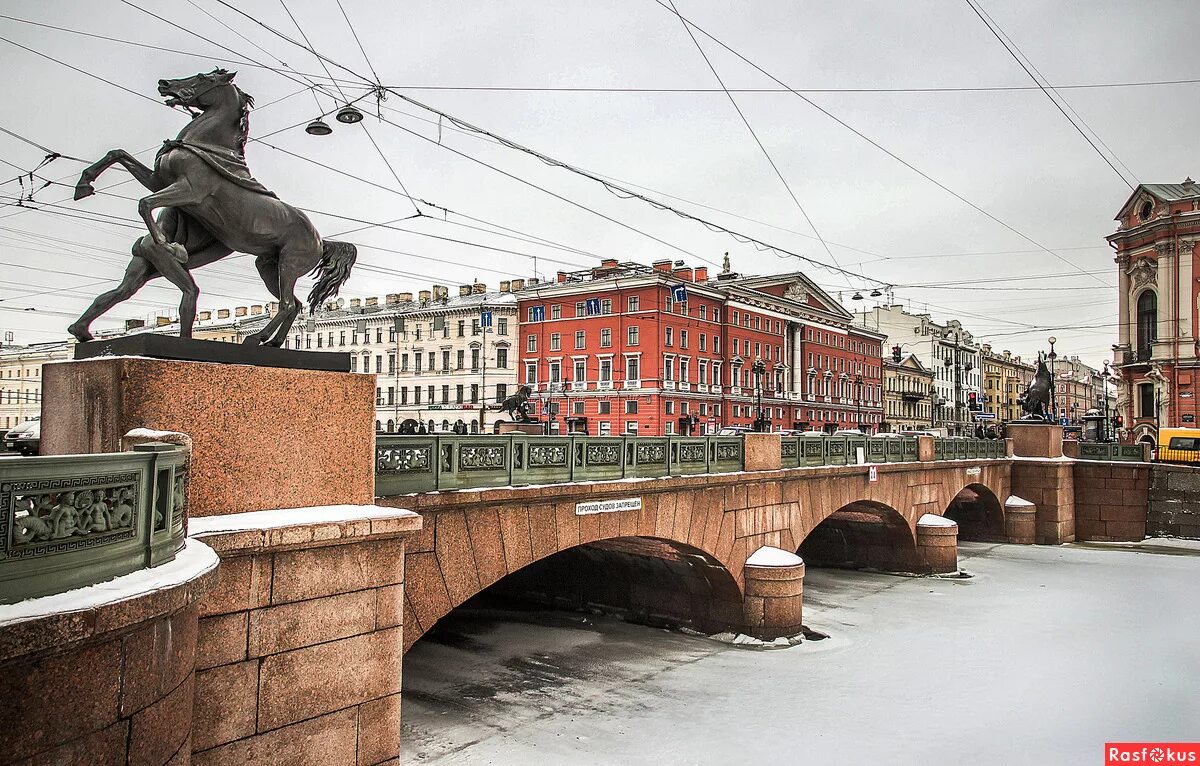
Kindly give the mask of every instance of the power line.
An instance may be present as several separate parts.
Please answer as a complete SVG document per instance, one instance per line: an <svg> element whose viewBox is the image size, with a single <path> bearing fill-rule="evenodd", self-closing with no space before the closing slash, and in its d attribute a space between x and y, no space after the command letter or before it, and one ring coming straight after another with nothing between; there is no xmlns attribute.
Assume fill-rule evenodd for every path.
<svg viewBox="0 0 1200 766"><path fill-rule="evenodd" d="M961 195L894 153L801 93L791 88L784 82L686 17L684 17L661 0L654 0L662 7L678 16L694 29L716 44L777 84L785 88L809 105L904 166L976 211L1047 253L1082 273L1083 269L1070 261ZM1096 279L1103 284L1103 280Z"/></svg>
<svg viewBox="0 0 1200 766"><path fill-rule="evenodd" d="M380 79L371 61L353 24L350 20L342 3L341 0L336 0L338 7L342 14L356 42L363 57L375 80L376 84L380 84Z"/></svg>
<svg viewBox="0 0 1200 766"><path fill-rule="evenodd" d="M401 90L485 92L633 94L682 94L691 93L704 94L725 92L720 88L692 87L615 87L593 86L474 86L393 84L385 87ZM981 86L967 87L933 86L892 88L876 87L831 88L797 87L794 91L808 94L861 93L880 93L893 94L916 93L969 93L1039 91L1038 86ZM1190 79L1073 84L1054 86L1056 90L1073 90L1146 87L1200 84L1200 78ZM730 93L745 94L789 94L793 92L790 88L740 88L732 87L727 89Z"/></svg>
<svg viewBox="0 0 1200 766"><path fill-rule="evenodd" d="M673 0L667 0L683 27L745 126L794 203L834 264L840 267L839 263L807 212L773 159L735 99L728 89L691 29L679 14ZM848 276L844 275L849 286L850 284Z"/></svg>
<svg viewBox="0 0 1200 766"><path fill-rule="evenodd" d="M972 0L964 0L1012 57L1038 86L1047 97L1078 133L1083 137L1092 148L1131 190L1136 189L1117 168L1109 158L1070 116L1059 102L1034 74L1004 38L999 31L999 25L990 20Z"/></svg>

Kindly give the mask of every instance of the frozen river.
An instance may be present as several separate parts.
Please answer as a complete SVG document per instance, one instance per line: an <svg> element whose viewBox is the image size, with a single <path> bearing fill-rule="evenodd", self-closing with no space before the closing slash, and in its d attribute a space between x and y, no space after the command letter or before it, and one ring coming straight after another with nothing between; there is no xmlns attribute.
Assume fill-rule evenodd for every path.
<svg viewBox="0 0 1200 766"><path fill-rule="evenodd" d="M775 651L741 649L703 638L574 613L482 610L449 617L448 629L417 644L404 661L404 763L483 764L1041 764L1099 764L1105 741L1195 741L1200 735L1200 544L1148 541L1140 546L1054 547L962 543L959 562L974 578L950 580L810 569L805 582L805 623L831 638Z"/></svg>

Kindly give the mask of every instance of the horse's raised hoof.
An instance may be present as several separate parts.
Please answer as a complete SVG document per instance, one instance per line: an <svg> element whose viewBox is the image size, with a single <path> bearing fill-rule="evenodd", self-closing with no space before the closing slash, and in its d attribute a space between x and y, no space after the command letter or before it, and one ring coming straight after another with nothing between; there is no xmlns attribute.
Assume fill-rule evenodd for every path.
<svg viewBox="0 0 1200 766"><path fill-rule="evenodd" d="M94 336L89 332L87 327L78 323L74 323L68 327L68 332L80 342L88 342L94 339Z"/></svg>
<svg viewBox="0 0 1200 766"><path fill-rule="evenodd" d="M75 187L73 200L78 201L95 194L95 190L91 183L80 183Z"/></svg>

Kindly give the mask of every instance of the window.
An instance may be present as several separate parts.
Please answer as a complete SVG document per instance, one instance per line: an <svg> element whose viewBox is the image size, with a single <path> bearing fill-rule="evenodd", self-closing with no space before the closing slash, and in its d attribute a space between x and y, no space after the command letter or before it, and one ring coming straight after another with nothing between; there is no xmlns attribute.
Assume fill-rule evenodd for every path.
<svg viewBox="0 0 1200 766"><path fill-rule="evenodd" d="M497 383L495 389L496 393L496 397L495 401L502 402L507 396L507 388L506 384L502 383Z"/></svg>
<svg viewBox="0 0 1200 766"><path fill-rule="evenodd" d="M363 373L370 373L370 356L364 353L362 358L363 360ZM318 346L320 341L320 336L318 336Z"/></svg>
<svg viewBox="0 0 1200 766"><path fill-rule="evenodd" d="M499 318L497 321L497 335L508 336L508 318Z"/></svg>
<svg viewBox="0 0 1200 766"><path fill-rule="evenodd" d="M550 351L557 351L561 350L561 333L552 333L550 336L550 345L549 347Z"/></svg>
<svg viewBox="0 0 1200 766"><path fill-rule="evenodd" d="M718 354L721 352L720 347L720 338L716 335L712 335L712 351L714 354Z"/></svg>
<svg viewBox="0 0 1200 766"><path fill-rule="evenodd" d="M1139 412L1138 416L1142 418L1154 418L1156 414L1154 383L1143 383L1138 385L1139 399Z"/></svg>
<svg viewBox="0 0 1200 766"><path fill-rule="evenodd" d="M606 358L599 361L599 381L607 383L611 382L612 378L612 362L611 358Z"/></svg>
<svg viewBox="0 0 1200 766"><path fill-rule="evenodd" d="M394 376L396 373L396 357L394 353L389 353L388 358L388 374Z"/></svg>
<svg viewBox="0 0 1200 766"><path fill-rule="evenodd" d="M635 400L626 400L624 410L625 414L638 414L638 402Z"/></svg>
<svg viewBox="0 0 1200 766"><path fill-rule="evenodd" d="M551 318L555 320L561 319L562 308L561 304L555 304L551 306Z"/></svg>
<svg viewBox="0 0 1200 766"><path fill-rule="evenodd" d="M627 330L627 345L631 346L635 346L639 344L639 327L629 327Z"/></svg>
<svg viewBox="0 0 1200 766"><path fill-rule="evenodd" d="M626 357L626 364L625 377L626 381L636 381L640 380L640 358L635 356Z"/></svg>
<svg viewBox="0 0 1200 766"><path fill-rule="evenodd" d="M442 353L442 371L450 371L450 351L445 349Z"/></svg>
<svg viewBox="0 0 1200 766"><path fill-rule="evenodd" d="M612 330L609 328L602 328L600 336L600 346L603 348L610 348L612 345Z"/></svg>
<svg viewBox="0 0 1200 766"><path fill-rule="evenodd" d="M461 338L464 337L465 331L465 320L458 320L457 323L456 336Z"/></svg>
<svg viewBox="0 0 1200 766"><path fill-rule="evenodd" d="M669 346L673 345L673 328L667 327L665 330L664 345Z"/></svg>
<svg viewBox="0 0 1200 766"><path fill-rule="evenodd" d="M603 299L601 302L601 314L608 315L612 313L612 303L611 299Z"/></svg>
<svg viewBox="0 0 1200 766"><path fill-rule="evenodd" d="M460 384L456 386L456 403L460 404L464 402L464 386Z"/></svg>
<svg viewBox="0 0 1200 766"><path fill-rule="evenodd" d="M699 317L702 321L707 319L707 307L702 304L699 308Z"/></svg>
<svg viewBox="0 0 1200 766"><path fill-rule="evenodd" d="M576 350L585 348L586 342L586 331L580 330L575 332L575 343L574 347Z"/></svg>
<svg viewBox="0 0 1200 766"><path fill-rule="evenodd" d="M1146 290L1139 297L1137 303L1137 361L1146 361L1151 358L1152 344L1157 338L1157 296L1153 290Z"/></svg>
<svg viewBox="0 0 1200 766"><path fill-rule="evenodd" d="M663 381L670 381L674 380L674 357L667 355L669 356L664 356L663 369Z"/></svg>
<svg viewBox="0 0 1200 766"><path fill-rule="evenodd" d="M670 400L666 400L664 404L664 410L665 414L670 415L674 415L674 402Z"/></svg>
<svg viewBox="0 0 1200 766"><path fill-rule="evenodd" d="M537 381L537 363L532 361L526 363L525 368L525 383L532 386L536 387Z"/></svg>
<svg viewBox="0 0 1200 766"><path fill-rule="evenodd" d="M421 405L421 391L422 390L420 386L414 386L413 390L414 394L414 405Z"/></svg>
<svg viewBox="0 0 1200 766"><path fill-rule="evenodd" d="M640 297L636 296L632 296L627 299L627 312L635 312L640 310Z"/></svg>
<svg viewBox="0 0 1200 766"><path fill-rule="evenodd" d="M435 367L435 353L431 351L432 352L428 352L427 367L428 371L432 372Z"/></svg>
<svg viewBox="0 0 1200 766"><path fill-rule="evenodd" d="M537 353L537 335L527 335L527 352L532 353Z"/></svg>
<svg viewBox="0 0 1200 766"><path fill-rule="evenodd" d="M550 361L548 367L548 380L551 384L561 382L561 362L557 361Z"/></svg>
<svg viewBox="0 0 1200 766"><path fill-rule="evenodd" d="M598 414L607 415L611 413L611 401L607 400L601 400L598 404Z"/></svg>
<svg viewBox="0 0 1200 766"><path fill-rule="evenodd" d="M480 348L474 346L471 350L471 372L477 372L480 370Z"/></svg>
<svg viewBox="0 0 1200 766"><path fill-rule="evenodd" d="M679 381L683 383L689 382L689 359L679 359Z"/></svg>
<svg viewBox="0 0 1200 766"><path fill-rule="evenodd" d="M585 384L587 376L586 373L586 360L582 359L574 360L573 381L581 387Z"/></svg>
<svg viewBox="0 0 1200 766"><path fill-rule="evenodd" d="M339 336L339 346L346 346L346 335L345 331L340 331Z"/></svg>
<svg viewBox="0 0 1200 766"><path fill-rule="evenodd" d="M576 303L575 308L575 317L582 317L586 315L586 301L581 301Z"/></svg>
<svg viewBox="0 0 1200 766"><path fill-rule="evenodd" d="M685 349L688 347L688 333L686 329L681 329L679 333L679 342L680 348Z"/></svg>
<svg viewBox="0 0 1200 766"><path fill-rule="evenodd" d="M472 330L471 332L472 336L477 336L481 334L482 330L479 319L472 319Z"/></svg>
<svg viewBox="0 0 1200 766"><path fill-rule="evenodd" d="M599 435L603 436L607 436L611 435L611 422L607 421L602 421L599 425Z"/></svg>
<svg viewBox="0 0 1200 766"><path fill-rule="evenodd" d="M357 372L358 370L357 357L352 355L350 359L351 365L351 372Z"/></svg>
<svg viewBox="0 0 1200 766"><path fill-rule="evenodd" d="M470 391L470 399L471 403L478 403L479 397L479 384L472 384Z"/></svg>
<svg viewBox="0 0 1200 766"><path fill-rule="evenodd" d="M465 350L459 349L456 353L456 369L462 370L464 368L465 360Z"/></svg>
<svg viewBox="0 0 1200 766"><path fill-rule="evenodd" d="M585 411L585 401L579 400L572 403L573 410L573 414L579 416L584 415Z"/></svg>
<svg viewBox="0 0 1200 766"><path fill-rule="evenodd" d="M638 431L638 421L626 421L625 426L625 432L631 435L636 435Z"/></svg>
<svg viewBox="0 0 1200 766"><path fill-rule="evenodd" d="M450 385L442 385L442 404L448 404L450 399Z"/></svg>
<svg viewBox="0 0 1200 766"><path fill-rule="evenodd" d="M706 351L706 340L707 336L702 333L698 336L699 344L699 351Z"/></svg>
<svg viewBox="0 0 1200 766"><path fill-rule="evenodd" d="M401 372L408 372L409 368L409 356L406 352L401 355L401 366L400 368Z"/></svg>
<svg viewBox="0 0 1200 766"><path fill-rule="evenodd" d="M376 329L376 343L382 343L382 327Z"/></svg>
<svg viewBox="0 0 1200 766"><path fill-rule="evenodd" d="M496 366L500 369L508 369L508 349L504 347L496 348Z"/></svg>

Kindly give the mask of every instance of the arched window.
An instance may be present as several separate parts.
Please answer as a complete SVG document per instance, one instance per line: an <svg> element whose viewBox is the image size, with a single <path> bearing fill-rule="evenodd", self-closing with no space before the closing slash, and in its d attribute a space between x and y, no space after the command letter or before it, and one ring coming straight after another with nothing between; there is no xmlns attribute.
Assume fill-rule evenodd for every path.
<svg viewBox="0 0 1200 766"><path fill-rule="evenodd" d="M1157 296L1153 290L1145 290L1137 300L1137 359L1142 362L1151 358L1152 346L1157 337Z"/></svg>

